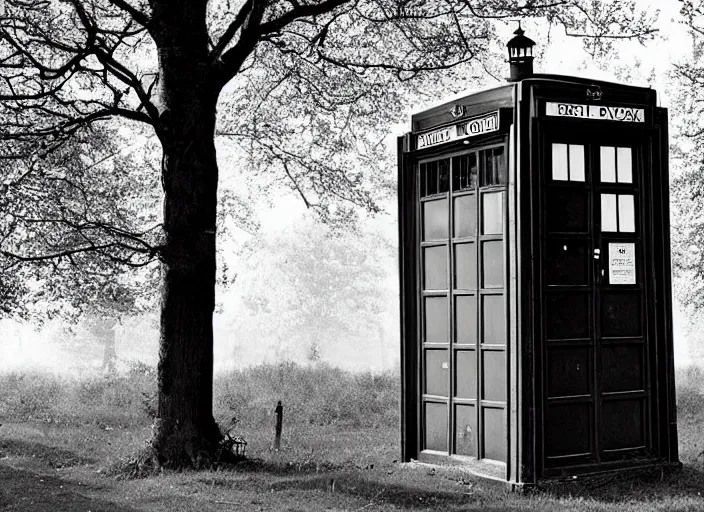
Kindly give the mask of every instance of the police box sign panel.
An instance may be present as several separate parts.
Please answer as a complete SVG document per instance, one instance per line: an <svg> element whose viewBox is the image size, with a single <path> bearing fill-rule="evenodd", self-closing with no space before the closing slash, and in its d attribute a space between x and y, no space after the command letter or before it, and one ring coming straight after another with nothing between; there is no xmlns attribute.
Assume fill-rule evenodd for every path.
<svg viewBox="0 0 704 512"><path fill-rule="evenodd" d="M609 284L636 284L635 243L609 243Z"/></svg>
<svg viewBox="0 0 704 512"><path fill-rule="evenodd" d="M469 120L453 126L440 129L418 135L416 148L420 149L470 137L477 136L493 132L499 130L499 113L498 111Z"/></svg>
<svg viewBox="0 0 704 512"><path fill-rule="evenodd" d="M645 122L645 111L641 108L624 107L597 105L574 104L568 103L546 102L546 115L550 116L582 118L586 119L615 121L639 123Z"/></svg>

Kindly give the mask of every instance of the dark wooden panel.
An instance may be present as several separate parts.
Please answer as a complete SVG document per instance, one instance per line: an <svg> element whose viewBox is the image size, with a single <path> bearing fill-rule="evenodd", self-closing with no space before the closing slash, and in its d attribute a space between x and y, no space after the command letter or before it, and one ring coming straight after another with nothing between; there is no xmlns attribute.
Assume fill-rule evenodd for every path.
<svg viewBox="0 0 704 512"><path fill-rule="evenodd" d="M588 190L580 188L554 187L547 187L546 194L546 223L548 232L579 232L584 233L588 232L589 221Z"/></svg>
<svg viewBox="0 0 704 512"><path fill-rule="evenodd" d="M589 273L588 271L591 260L591 255L588 250L588 240L570 239L554 239L546 241L546 253L544 265L544 274L547 285L583 285L588 284Z"/></svg>
<svg viewBox="0 0 704 512"><path fill-rule="evenodd" d="M633 292L604 292L602 295L602 335L608 337L635 336L641 336L643 331L641 308L641 291L635 291Z"/></svg>
<svg viewBox="0 0 704 512"><path fill-rule="evenodd" d="M587 292L575 291L562 291L549 293L546 298L546 306L545 317L547 337L553 339L588 338L590 333L589 324L589 316L591 294Z"/></svg>
<svg viewBox="0 0 704 512"><path fill-rule="evenodd" d="M547 457L563 456L590 453L592 445L591 438L593 434L591 428L591 407L589 403L578 403L574 404L551 404L547 407L545 427L545 452Z"/></svg>
<svg viewBox="0 0 704 512"><path fill-rule="evenodd" d="M644 429L645 423L643 402L640 398L631 400L603 401L602 412L602 445L604 450L610 450L641 447L645 445Z"/></svg>
<svg viewBox="0 0 704 512"><path fill-rule="evenodd" d="M549 397L560 397L580 395L586 395L590 393L590 382L592 378L591 365L591 351L589 347L579 347L547 346L547 393Z"/></svg>
<svg viewBox="0 0 704 512"><path fill-rule="evenodd" d="M623 345L607 345L602 347L602 388L604 392L632 391L644 389L644 379L643 354L644 346L641 344L625 344Z"/></svg>

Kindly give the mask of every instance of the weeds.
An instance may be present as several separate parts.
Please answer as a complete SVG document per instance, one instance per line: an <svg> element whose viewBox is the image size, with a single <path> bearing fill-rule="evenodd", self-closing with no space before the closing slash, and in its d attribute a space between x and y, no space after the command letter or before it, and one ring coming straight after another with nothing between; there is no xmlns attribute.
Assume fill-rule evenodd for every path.
<svg viewBox="0 0 704 512"><path fill-rule="evenodd" d="M266 364L215 376L214 384L214 415L219 424L226 425L234 416L240 420L239 427L247 428L271 424L277 400L283 401L285 429L295 425L358 427L369 428L395 426L398 420L399 380L396 374L355 374L323 364L305 367L292 363ZM87 375L80 378L35 372L13 372L0 374L0 421L37 421L52 423L108 425L112 427L136 427L150 424L156 413L156 369L140 363L132 363L126 372Z"/></svg>

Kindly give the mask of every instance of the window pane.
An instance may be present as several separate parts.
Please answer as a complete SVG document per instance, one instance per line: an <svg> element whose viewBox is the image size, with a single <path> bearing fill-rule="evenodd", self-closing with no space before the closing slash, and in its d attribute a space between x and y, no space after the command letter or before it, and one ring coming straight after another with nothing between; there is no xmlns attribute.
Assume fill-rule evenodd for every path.
<svg viewBox="0 0 704 512"><path fill-rule="evenodd" d="M441 246L427 247L423 249L424 277L424 290L443 290L447 289L447 256L446 245Z"/></svg>
<svg viewBox="0 0 704 512"><path fill-rule="evenodd" d="M458 156L453 158L453 190L456 191L466 190L475 188L477 184L477 173L478 169L477 162L477 153L470 153L470 154Z"/></svg>
<svg viewBox="0 0 704 512"><path fill-rule="evenodd" d="M616 209L616 194L601 194L601 223L602 231L614 232L618 231Z"/></svg>
<svg viewBox="0 0 704 512"><path fill-rule="evenodd" d="M437 174L437 161L433 161L421 165L421 178L424 182L422 189L424 197L438 193Z"/></svg>
<svg viewBox="0 0 704 512"><path fill-rule="evenodd" d="M456 338L455 342L458 344L476 344L476 323L477 318L476 301L475 296L469 295L457 295L455 298L456 307L455 312Z"/></svg>
<svg viewBox="0 0 704 512"><path fill-rule="evenodd" d="M442 296L438 297L425 297L425 342L435 342L444 343L448 342L448 309L447 298Z"/></svg>
<svg viewBox="0 0 704 512"><path fill-rule="evenodd" d="M620 146L617 150L617 157L618 179L618 183L632 183L632 148L621 148Z"/></svg>
<svg viewBox="0 0 704 512"><path fill-rule="evenodd" d="M482 343L489 344L505 344L505 322L506 320L504 306L504 299L503 295L484 295L482 298L482 308L483 336Z"/></svg>
<svg viewBox="0 0 704 512"><path fill-rule="evenodd" d="M633 195L619 195L619 232L635 232L635 223L634 200Z"/></svg>
<svg viewBox="0 0 704 512"><path fill-rule="evenodd" d="M476 236L476 230L477 215L476 206L476 194L468 194L454 198L454 208L453 212L454 218L454 236L459 237Z"/></svg>
<svg viewBox="0 0 704 512"><path fill-rule="evenodd" d="M569 177L571 181L585 181L585 170L584 145L569 145Z"/></svg>
<svg viewBox="0 0 704 512"><path fill-rule="evenodd" d="M497 173L498 179L497 184L505 184L507 181L507 167L505 159L504 148L500 147L493 150L494 164L495 172Z"/></svg>
<svg viewBox="0 0 704 512"><path fill-rule="evenodd" d="M504 286L503 271L504 262L503 257L503 241L488 241L482 243L482 265L483 273L482 286L485 288L500 288Z"/></svg>
<svg viewBox="0 0 704 512"><path fill-rule="evenodd" d="M476 289L477 285L476 246L472 243L455 244L455 288L460 289Z"/></svg>
<svg viewBox="0 0 704 512"><path fill-rule="evenodd" d="M425 422L424 445L424 449L439 451L447 451L448 419L447 405L439 403L425 403Z"/></svg>
<svg viewBox="0 0 704 512"><path fill-rule="evenodd" d="M601 182L609 182L611 183L616 182L615 151L614 147L606 146L600 148L601 160Z"/></svg>
<svg viewBox="0 0 704 512"><path fill-rule="evenodd" d="M561 180L565 181L568 180L567 153L567 144L552 143L552 180Z"/></svg>
<svg viewBox="0 0 704 512"><path fill-rule="evenodd" d="M441 199L423 202L423 241L440 240L448 238L448 203L447 199Z"/></svg>
<svg viewBox="0 0 704 512"><path fill-rule="evenodd" d="M476 456L476 413L474 405L457 405L455 410L456 424L456 430L455 453L459 455L470 456Z"/></svg>
<svg viewBox="0 0 704 512"><path fill-rule="evenodd" d="M503 226L503 212L502 203L503 193L501 192L496 193L484 194L482 200L483 205L482 218L483 234L501 234Z"/></svg>
<svg viewBox="0 0 704 512"><path fill-rule="evenodd" d="M506 401L506 376L505 353L504 351L483 350L482 353L483 361L482 398L486 400L502 401Z"/></svg>
<svg viewBox="0 0 704 512"><path fill-rule="evenodd" d="M425 393L432 395L448 397L448 379L449 363L447 350L425 350L426 355L425 374L426 374L425 385Z"/></svg>
<svg viewBox="0 0 704 512"><path fill-rule="evenodd" d="M439 182L439 186L438 193L445 193L449 191L449 186L450 170L449 159L443 159L438 162Z"/></svg>
<svg viewBox="0 0 704 512"><path fill-rule="evenodd" d="M483 454L485 458L506 462L507 439L505 431L505 415L503 409L483 408Z"/></svg>
<svg viewBox="0 0 704 512"><path fill-rule="evenodd" d="M456 352L456 361L455 390L455 396L459 398L476 399L476 384L477 380L476 367L476 351L472 350L461 350Z"/></svg>
<svg viewBox="0 0 704 512"><path fill-rule="evenodd" d="M481 157L483 161L484 169L483 169L481 186L487 186L503 184L506 182L506 164L504 156L504 147L499 147L497 148L485 150L481 152Z"/></svg>
<svg viewBox="0 0 704 512"><path fill-rule="evenodd" d="M494 176L495 172L494 167L494 162L491 150L486 150L481 152L482 157L483 161L483 172L481 186L488 186L496 184Z"/></svg>

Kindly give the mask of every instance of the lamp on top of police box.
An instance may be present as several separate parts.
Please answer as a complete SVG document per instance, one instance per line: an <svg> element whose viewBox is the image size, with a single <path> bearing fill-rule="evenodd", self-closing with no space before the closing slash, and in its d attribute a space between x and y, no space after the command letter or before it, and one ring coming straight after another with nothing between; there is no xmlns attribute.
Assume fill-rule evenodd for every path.
<svg viewBox="0 0 704 512"><path fill-rule="evenodd" d="M533 73L533 47L537 43L525 36L519 21L519 27L514 33L516 36L509 41L507 45L509 55L510 71L510 76L508 81L515 82L531 76Z"/></svg>

